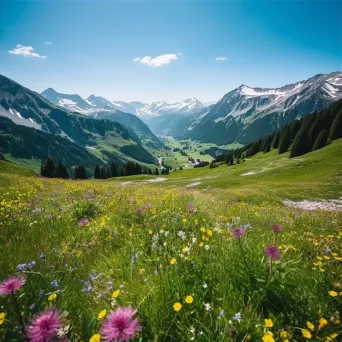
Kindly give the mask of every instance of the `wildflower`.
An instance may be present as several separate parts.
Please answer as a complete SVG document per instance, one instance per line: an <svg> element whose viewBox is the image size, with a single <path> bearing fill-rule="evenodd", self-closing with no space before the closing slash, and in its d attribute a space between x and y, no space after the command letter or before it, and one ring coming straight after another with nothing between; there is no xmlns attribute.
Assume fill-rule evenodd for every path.
<svg viewBox="0 0 342 342"><path fill-rule="evenodd" d="M205 290L208 286L206 283L203 283L203 287Z"/></svg>
<svg viewBox="0 0 342 342"><path fill-rule="evenodd" d="M22 276L11 276L6 280L0 283L0 296L4 296L6 295L15 293L18 290L23 286L25 282L25 278Z"/></svg>
<svg viewBox="0 0 342 342"><path fill-rule="evenodd" d="M32 311L35 309L36 305L35 304L31 304L29 307L29 310Z"/></svg>
<svg viewBox="0 0 342 342"><path fill-rule="evenodd" d="M239 323L242 319L240 311L239 313L234 314L233 318L231 319L238 321Z"/></svg>
<svg viewBox="0 0 342 342"><path fill-rule="evenodd" d="M111 311L106 320L102 325L100 332L105 341L118 341L122 342L131 340L135 338L137 333L142 328L138 325L139 319L137 318L133 319L133 317L137 311L130 307L120 307L115 311Z"/></svg>
<svg viewBox="0 0 342 342"><path fill-rule="evenodd" d="M328 323L326 319L324 318L320 318L319 323L319 327L322 328L323 328L328 325Z"/></svg>
<svg viewBox="0 0 342 342"><path fill-rule="evenodd" d="M339 334L337 333L333 333L331 334L327 337L327 341L329 341L329 342L334 340L338 335L339 337Z"/></svg>
<svg viewBox="0 0 342 342"><path fill-rule="evenodd" d="M139 274L144 274L145 272L145 268L141 268L139 271Z"/></svg>
<svg viewBox="0 0 342 342"><path fill-rule="evenodd" d="M45 295L45 291L43 290L42 289L39 293L39 296L42 297Z"/></svg>
<svg viewBox="0 0 342 342"><path fill-rule="evenodd" d="M16 272L21 272L26 271L26 270L28 266L25 262L24 264L20 264L16 266Z"/></svg>
<svg viewBox="0 0 342 342"><path fill-rule="evenodd" d="M120 289L118 289L114 291L112 295L113 300L114 299L118 297L120 293Z"/></svg>
<svg viewBox="0 0 342 342"><path fill-rule="evenodd" d="M57 280L53 280L51 283L51 286L54 287L58 287L59 285Z"/></svg>
<svg viewBox="0 0 342 342"><path fill-rule="evenodd" d="M177 310L177 312L181 310L182 306L182 304L178 302L174 303L173 307L176 312Z"/></svg>
<svg viewBox="0 0 342 342"><path fill-rule="evenodd" d="M272 225L271 228L274 232L278 233L282 231L283 230L282 226L278 225Z"/></svg>
<svg viewBox="0 0 342 342"><path fill-rule="evenodd" d="M210 303L204 303L205 309L206 311L210 311L211 310L211 306Z"/></svg>
<svg viewBox="0 0 342 342"><path fill-rule="evenodd" d="M170 264L173 265L176 263L176 258L172 258L170 261Z"/></svg>
<svg viewBox="0 0 342 342"><path fill-rule="evenodd" d="M287 339L288 337L288 332L284 330L283 329L280 333L280 337L283 339Z"/></svg>
<svg viewBox="0 0 342 342"><path fill-rule="evenodd" d="M100 311L98 315L98 318L99 320L105 317L107 313L107 310L105 309L101 311Z"/></svg>
<svg viewBox="0 0 342 342"><path fill-rule="evenodd" d="M141 209L137 209L136 212L137 215L141 215L143 212L143 210Z"/></svg>
<svg viewBox="0 0 342 342"><path fill-rule="evenodd" d="M310 330L314 330L315 327L314 326L309 320L306 324L307 326Z"/></svg>
<svg viewBox="0 0 342 342"><path fill-rule="evenodd" d="M28 264L28 268L32 269L36 267L36 263L37 262L33 261Z"/></svg>
<svg viewBox="0 0 342 342"><path fill-rule="evenodd" d="M239 238L243 235L245 234L245 229L240 227L238 228L237 228L233 230L232 231L232 235L237 238Z"/></svg>
<svg viewBox="0 0 342 342"><path fill-rule="evenodd" d="M152 235L153 233L152 229L151 231L150 229L148 232L149 235Z"/></svg>
<svg viewBox="0 0 342 342"><path fill-rule="evenodd" d="M185 297L185 301L188 305L189 304L193 303L193 297L190 295L189 295Z"/></svg>
<svg viewBox="0 0 342 342"><path fill-rule="evenodd" d="M200 242L199 246L202 247L204 246L204 243L202 242Z"/></svg>
<svg viewBox="0 0 342 342"><path fill-rule="evenodd" d="M331 290L328 292L331 297L335 297L339 295L338 294L336 291Z"/></svg>
<svg viewBox="0 0 342 342"><path fill-rule="evenodd" d="M273 327L273 321L270 319L265 319L264 322L265 322L265 326L270 328Z"/></svg>
<svg viewBox="0 0 342 342"><path fill-rule="evenodd" d="M97 333L93 335L92 336L89 340L89 342L100 342L101 338L101 335Z"/></svg>
<svg viewBox="0 0 342 342"><path fill-rule="evenodd" d="M53 308L40 313L33 317L27 330L27 336L30 341L33 342L51 341L56 334L58 329L62 328L62 323L60 315L57 309Z"/></svg>
<svg viewBox="0 0 342 342"><path fill-rule="evenodd" d="M304 338L309 339L311 339L312 336L309 330L305 329L301 329L302 334Z"/></svg>
<svg viewBox="0 0 342 342"><path fill-rule="evenodd" d="M44 253L42 253L40 254L40 258L43 262L46 258L46 257Z"/></svg>
<svg viewBox="0 0 342 342"><path fill-rule="evenodd" d="M52 301L56 299L57 295L58 294L55 293L51 294L48 298L49 301Z"/></svg>
<svg viewBox="0 0 342 342"><path fill-rule="evenodd" d="M272 260L279 260L280 258L280 252L278 248L276 246L270 245L265 250L265 254Z"/></svg>
<svg viewBox="0 0 342 342"><path fill-rule="evenodd" d="M78 223L80 227L81 225L82 227L87 225L89 223L89 219L85 218L81 218L83 219L80 219Z"/></svg>
<svg viewBox="0 0 342 342"><path fill-rule="evenodd" d="M218 319L221 319L224 315L224 310L220 310L218 317Z"/></svg>
<svg viewBox="0 0 342 342"><path fill-rule="evenodd" d="M5 312L1 312L0 315L0 325L2 325L4 323L6 314Z"/></svg>
<svg viewBox="0 0 342 342"><path fill-rule="evenodd" d="M262 339L263 342L275 342L274 337L273 339L273 334L270 332L269 332L263 336Z"/></svg>

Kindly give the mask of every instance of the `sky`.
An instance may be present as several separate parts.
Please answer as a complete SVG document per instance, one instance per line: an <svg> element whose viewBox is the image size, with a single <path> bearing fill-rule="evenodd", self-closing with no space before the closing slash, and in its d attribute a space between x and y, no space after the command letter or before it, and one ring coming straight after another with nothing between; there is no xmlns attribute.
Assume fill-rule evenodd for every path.
<svg viewBox="0 0 342 342"><path fill-rule="evenodd" d="M201 0L136 0L92 1L42 0L30 1L2 0L0 15L0 73L39 93L50 87L61 93L78 94L85 98L93 94L115 101L139 101L148 102L165 100L170 103L193 97L205 102L216 101L229 91L243 84L253 87L276 87L306 79L316 74L342 71L342 1L317 1Z"/></svg>

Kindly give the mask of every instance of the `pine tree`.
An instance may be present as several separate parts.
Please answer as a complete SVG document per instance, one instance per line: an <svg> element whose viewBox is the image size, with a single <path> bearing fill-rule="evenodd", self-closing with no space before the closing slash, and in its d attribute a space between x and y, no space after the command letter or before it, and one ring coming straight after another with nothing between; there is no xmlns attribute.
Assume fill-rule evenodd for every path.
<svg viewBox="0 0 342 342"><path fill-rule="evenodd" d="M79 179L80 178L79 175L79 167L77 166L75 166L74 171L74 179Z"/></svg>
<svg viewBox="0 0 342 342"><path fill-rule="evenodd" d="M278 151L279 155L280 154L287 152L289 148L291 143L290 138L290 134L289 129L287 126L284 130L280 139Z"/></svg>
<svg viewBox="0 0 342 342"><path fill-rule="evenodd" d="M62 173L61 177L64 179L68 179L69 177L69 175L66 167L63 163L62 168Z"/></svg>
<svg viewBox="0 0 342 342"><path fill-rule="evenodd" d="M60 160L59 161L55 169L55 177L58 178L62 178L63 169L63 165Z"/></svg>
<svg viewBox="0 0 342 342"><path fill-rule="evenodd" d="M291 143L293 142L297 134L300 129L303 122L303 120L296 120L292 122L289 128L290 135L290 139Z"/></svg>
<svg viewBox="0 0 342 342"><path fill-rule="evenodd" d="M55 172L56 170L55 165L53 161L50 157L48 157L45 164L41 167L41 176L50 178L54 178L55 176Z"/></svg>
<svg viewBox="0 0 342 342"><path fill-rule="evenodd" d="M99 165L97 164L94 170L94 178L96 179L100 179L101 177L101 169Z"/></svg>
<svg viewBox="0 0 342 342"><path fill-rule="evenodd" d="M323 129L318 135L315 141L312 149L313 151L321 148L325 146L326 145L329 133L327 129Z"/></svg>
<svg viewBox="0 0 342 342"><path fill-rule="evenodd" d="M281 132L279 129L275 134L271 144L273 150L274 149L275 149L279 147L280 135L281 137Z"/></svg>
<svg viewBox="0 0 342 342"><path fill-rule="evenodd" d="M159 175L159 172L157 167L154 172L154 175Z"/></svg>
<svg viewBox="0 0 342 342"><path fill-rule="evenodd" d="M329 138L330 140L334 140L340 138L342 138L342 109L340 109L340 110L337 114L332 124L330 129Z"/></svg>
<svg viewBox="0 0 342 342"><path fill-rule="evenodd" d="M117 177L119 174L118 170L115 164L114 165L114 161L113 163L112 161L110 169L111 177Z"/></svg>
<svg viewBox="0 0 342 342"><path fill-rule="evenodd" d="M101 179L106 179L107 177L107 173L105 167L102 167L101 170Z"/></svg>
<svg viewBox="0 0 342 342"><path fill-rule="evenodd" d="M152 175L152 171L149 167L148 172L149 173L147 174Z"/></svg>

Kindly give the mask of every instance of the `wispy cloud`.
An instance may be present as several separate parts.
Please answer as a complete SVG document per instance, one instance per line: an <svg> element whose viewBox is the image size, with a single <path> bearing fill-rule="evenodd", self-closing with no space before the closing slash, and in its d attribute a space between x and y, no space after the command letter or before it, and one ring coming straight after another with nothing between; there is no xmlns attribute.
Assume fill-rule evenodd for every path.
<svg viewBox="0 0 342 342"><path fill-rule="evenodd" d="M52 42L46 41L45 40L45 44L48 45L52 45Z"/></svg>
<svg viewBox="0 0 342 342"><path fill-rule="evenodd" d="M24 46L20 44L18 44L13 50L9 50L9 52L10 54L19 55L26 57L35 57L44 59L48 58L46 56L42 56L37 53L33 52L33 47L29 46Z"/></svg>
<svg viewBox="0 0 342 342"><path fill-rule="evenodd" d="M149 56L141 57L137 57L133 59L135 60L133 61L142 63L154 67L158 67L170 64L172 62L178 59L177 55L175 54L166 54L158 56L154 58L153 58Z"/></svg>
<svg viewBox="0 0 342 342"><path fill-rule="evenodd" d="M221 57L217 57L216 60L217 61L224 61L228 58L224 56L219 56Z"/></svg>

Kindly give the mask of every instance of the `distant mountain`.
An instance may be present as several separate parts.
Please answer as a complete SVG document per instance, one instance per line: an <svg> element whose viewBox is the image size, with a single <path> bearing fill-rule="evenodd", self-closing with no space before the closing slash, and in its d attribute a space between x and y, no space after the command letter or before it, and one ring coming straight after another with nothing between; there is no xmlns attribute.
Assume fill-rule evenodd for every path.
<svg viewBox="0 0 342 342"><path fill-rule="evenodd" d="M101 96L90 95L87 99L83 100L78 94L72 95L59 93L51 88L47 89L40 94L54 104L71 111L76 112L97 119L107 119L111 121L120 123L122 125L129 131L131 136L134 136L141 140L147 147L156 148L162 147L162 143L151 131L148 126L137 117L135 115L118 110L113 103Z"/></svg>
<svg viewBox="0 0 342 342"><path fill-rule="evenodd" d="M328 74L319 74L307 80L284 86L280 88L254 88L244 85L237 88L228 93L216 104L211 107L210 111L206 114L198 121L188 127L182 137L205 142L211 142L219 144L227 144L235 142L246 144L272 132L282 126L316 111L321 111L329 104L341 98L342 98L342 72L335 72Z"/></svg>
<svg viewBox="0 0 342 342"><path fill-rule="evenodd" d="M27 139L35 139L38 130L50 135L50 138L55 141L55 137L61 137L76 145L80 148L105 162L113 160L119 163L132 159L146 163L154 163L155 159L143 146L141 141L136 134L132 134L123 126L120 123L107 120L99 120L75 113L72 113L60 107L53 104L40 95L1 75L0 76L0 122L5 124L7 118L16 124L11 126L11 139L24 133L20 126L25 126L30 129L24 131L28 136ZM17 146L15 150L20 151L19 145L25 151L25 139L17 139L15 143ZM64 162L71 164L73 162L68 155L62 153L59 158L70 158ZM11 153L12 149L8 145L2 153ZM34 149L30 149L31 156L39 158ZM47 157L49 145L42 147ZM0 135L3 134L9 135L9 132L0 131ZM75 101L78 96L71 95ZM78 100L78 105L82 105L82 101ZM49 95L54 94L50 90Z"/></svg>

